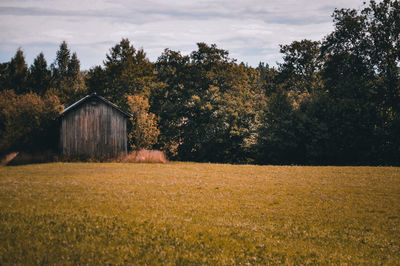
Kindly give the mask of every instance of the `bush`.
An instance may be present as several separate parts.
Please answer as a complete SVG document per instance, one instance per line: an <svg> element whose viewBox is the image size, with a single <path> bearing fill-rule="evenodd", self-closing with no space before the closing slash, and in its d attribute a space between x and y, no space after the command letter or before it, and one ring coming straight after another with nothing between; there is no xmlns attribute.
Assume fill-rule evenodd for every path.
<svg viewBox="0 0 400 266"><path fill-rule="evenodd" d="M162 151L154 150L142 150L138 151L133 151L131 152L126 156L119 159L120 162L135 163L168 163L168 161L165 155Z"/></svg>
<svg viewBox="0 0 400 266"><path fill-rule="evenodd" d="M56 118L58 117L63 108L56 96L45 96L43 98L36 94L32 93L18 95L12 90L0 91L0 155L4 155L13 152L28 151L26 152L39 151L47 149L55 149L57 146L58 135Z"/></svg>

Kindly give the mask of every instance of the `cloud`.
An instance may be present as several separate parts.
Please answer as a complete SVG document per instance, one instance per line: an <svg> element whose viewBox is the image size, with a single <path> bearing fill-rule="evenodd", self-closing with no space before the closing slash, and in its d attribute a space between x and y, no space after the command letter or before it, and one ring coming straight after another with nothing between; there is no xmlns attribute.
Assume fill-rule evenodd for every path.
<svg viewBox="0 0 400 266"><path fill-rule="evenodd" d="M71 1L49 0L34 1L28 0L0 2L0 60L7 61L12 57L18 47L22 47L29 63L42 50L50 62L54 59L56 51L61 41L66 40L72 50L77 52L84 69L101 64L110 48L123 38L129 38L137 48L143 47L151 60L155 61L166 47L187 54L196 49L196 42L216 43L220 48L228 50L232 57L255 66L262 60L272 65L280 59L279 44L286 44L295 40L308 39L319 40L332 30L332 20L330 16L334 8L348 7L357 9L363 3L358 0L332 0L327 4L319 0L304 0L292 1L272 0L268 1L256 0L243 1L239 0L166 1L162 0L141 1L135 0L97 1L69 0Z"/></svg>

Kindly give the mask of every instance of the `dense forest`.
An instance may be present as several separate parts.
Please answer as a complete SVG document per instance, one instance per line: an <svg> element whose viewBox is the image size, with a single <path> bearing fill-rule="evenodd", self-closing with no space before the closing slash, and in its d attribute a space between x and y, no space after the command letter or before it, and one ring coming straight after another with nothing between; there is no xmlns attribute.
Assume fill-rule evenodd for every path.
<svg viewBox="0 0 400 266"><path fill-rule="evenodd" d="M58 114L66 107L88 94L96 92L134 115L129 124L129 142L132 149L159 149L165 151L170 159L189 161L274 164L295 164L398 165L400 161L400 1L384 0L380 2L372 1L359 10L347 9L336 9L333 13L334 30L320 41L302 40L279 46L283 59L275 68L261 62L258 67L252 67L230 58L228 51L203 43L198 43L196 50L187 55L166 48L155 62L150 62L142 48L137 50L128 39L123 39L110 50L101 66L96 66L88 71L81 71L78 56L70 51L66 42L60 44L54 63L48 65L42 52L38 55L31 66L27 66L22 49L18 49L11 60L0 64L0 156L12 151L28 151L57 148L56 126Z"/></svg>

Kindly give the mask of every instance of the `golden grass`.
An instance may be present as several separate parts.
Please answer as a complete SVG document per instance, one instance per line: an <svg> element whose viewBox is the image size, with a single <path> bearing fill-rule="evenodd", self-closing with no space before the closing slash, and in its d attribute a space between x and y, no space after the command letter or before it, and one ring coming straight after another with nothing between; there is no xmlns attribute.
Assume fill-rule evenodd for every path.
<svg viewBox="0 0 400 266"><path fill-rule="evenodd" d="M130 163L168 163L168 161L164 153L164 152L157 150L143 150L145 149L138 151L132 151L127 155L123 157L118 159L117 161L121 162Z"/></svg>
<svg viewBox="0 0 400 266"><path fill-rule="evenodd" d="M398 264L400 257L400 168L382 167L319 167L226 165L185 163L152 164L98 163L53 163L0 168L0 264L179 264L183 265L200 264L224 265L241 264L380 264Z"/></svg>

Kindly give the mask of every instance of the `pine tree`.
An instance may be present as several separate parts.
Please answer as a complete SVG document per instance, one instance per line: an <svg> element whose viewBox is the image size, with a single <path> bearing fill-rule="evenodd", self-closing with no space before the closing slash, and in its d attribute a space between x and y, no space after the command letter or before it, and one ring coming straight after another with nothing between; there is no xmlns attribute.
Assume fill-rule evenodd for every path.
<svg viewBox="0 0 400 266"><path fill-rule="evenodd" d="M77 56L76 52L73 53L68 65L68 78L73 79L77 79L80 74L80 62Z"/></svg>
<svg viewBox="0 0 400 266"><path fill-rule="evenodd" d="M0 63L0 91L6 90L8 88L10 72L10 62L3 62L5 63Z"/></svg>
<svg viewBox="0 0 400 266"><path fill-rule="evenodd" d="M56 60L54 64L52 64L52 85L55 91L55 94L59 97L61 102L67 105L71 104L82 97L87 93L85 82L80 72L80 62L75 51L71 57L71 53L65 41L63 41L60 46L59 50L57 52Z"/></svg>
<svg viewBox="0 0 400 266"><path fill-rule="evenodd" d="M66 41L63 41L60 46L59 50L57 52L56 58L56 62L57 74L58 74L60 78L65 78L63 77L67 76L69 63L70 63L70 51L67 45Z"/></svg>
<svg viewBox="0 0 400 266"><path fill-rule="evenodd" d="M48 69L46 60L43 53L41 52L35 59L32 66L30 68L29 81L29 85L33 92L34 92L40 95L44 95L49 88L50 84L50 70Z"/></svg>
<svg viewBox="0 0 400 266"><path fill-rule="evenodd" d="M27 85L28 72L28 68L26 63L25 61L25 57L23 51L19 48L16 53L14 57L11 59L10 66L10 74L8 88L10 89L14 89L16 93L24 93L28 92Z"/></svg>
<svg viewBox="0 0 400 266"><path fill-rule="evenodd" d="M149 97L150 92L155 85L155 76L152 63L146 58L146 54L142 49L136 50L128 39L122 39L120 43L111 48L109 54L107 54L103 69L100 67L95 67L90 71L87 83L90 91L95 91L122 107L128 107L126 100L125 95L133 95L140 94Z"/></svg>

